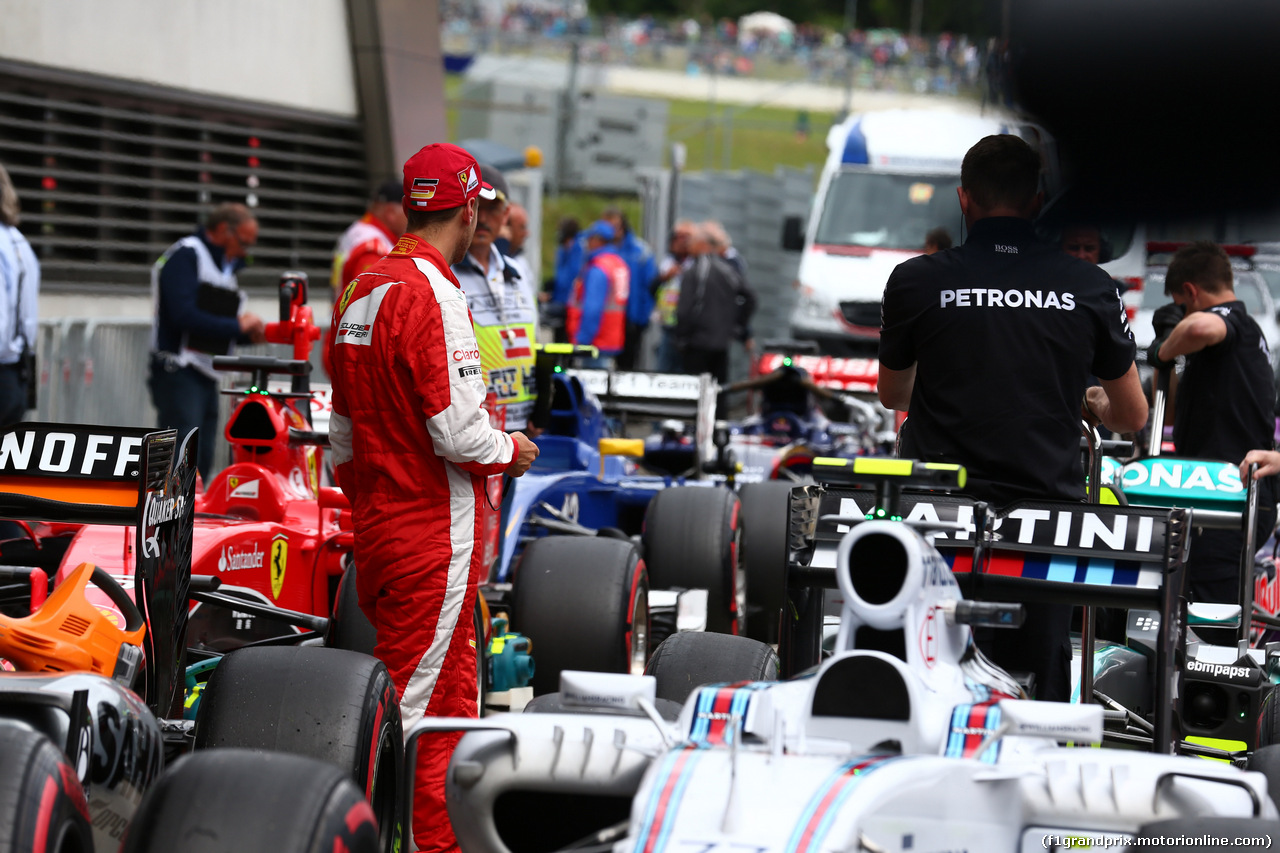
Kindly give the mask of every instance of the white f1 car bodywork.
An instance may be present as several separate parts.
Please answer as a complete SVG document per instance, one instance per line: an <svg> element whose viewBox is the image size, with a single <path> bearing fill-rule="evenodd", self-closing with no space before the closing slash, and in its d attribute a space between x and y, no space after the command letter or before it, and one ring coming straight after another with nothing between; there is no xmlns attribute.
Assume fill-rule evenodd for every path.
<svg viewBox="0 0 1280 853"><path fill-rule="evenodd" d="M1079 748L1102 741L1104 710L1099 706L1025 701L1013 679L983 658L972 642L969 624L1008 622L1016 608L965 602L946 563L924 533L901 521L868 521L855 525L839 542L836 570L845 605L835 653L813 672L784 682L744 682L698 687L673 720L658 713L652 677L566 673L558 712L501 715L478 720L431 719L413 728L409 740L433 731L465 729L446 780L450 815L463 853L504 853L577 847L629 853L815 853L819 851L1041 851L1052 836L1101 839L1131 837L1146 824L1170 818L1249 818L1268 828L1277 816L1264 775L1216 762L1126 750Z"/></svg>

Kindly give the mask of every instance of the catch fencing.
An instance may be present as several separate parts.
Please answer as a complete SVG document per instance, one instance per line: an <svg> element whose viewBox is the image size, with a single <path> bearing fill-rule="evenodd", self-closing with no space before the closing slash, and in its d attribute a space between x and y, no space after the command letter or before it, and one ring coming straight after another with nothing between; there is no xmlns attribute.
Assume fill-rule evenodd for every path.
<svg viewBox="0 0 1280 853"><path fill-rule="evenodd" d="M154 427L158 419L147 386L151 319L126 319L66 318L41 322L37 342L38 381L37 408L27 416L31 419L48 422L118 426ZM222 395L214 470L219 470L229 462L229 448L221 432L235 402L231 395ZM238 355L272 355L282 358L290 358L288 346L264 344L237 348ZM312 358L314 382L327 382L316 347ZM228 374L221 386L229 389L237 379L237 374Z"/></svg>

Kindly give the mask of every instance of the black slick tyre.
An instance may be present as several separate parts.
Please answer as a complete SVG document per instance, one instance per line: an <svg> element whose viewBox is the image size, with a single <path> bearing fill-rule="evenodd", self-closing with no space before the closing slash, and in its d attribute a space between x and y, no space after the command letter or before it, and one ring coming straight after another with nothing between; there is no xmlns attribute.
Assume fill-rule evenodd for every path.
<svg viewBox="0 0 1280 853"><path fill-rule="evenodd" d="M549 536L530 543L523 553L514 579L512 629L529 637L535 666L532 687L536 696L559 690L559 675L563 669L640 674L648 655L648 575L636 548L630 542L612 538Z"/></svg>
<svg viewBox="0 0 1280 853"><path fill-rule="evenodd" d="M0 853L93 853L93 844L85 795L76 775L63 753L44 735L20 723L0 721L0 764L4 765L0 778Z"/></svg>
<svg viewBox="0 0 1280 853"><path fill-rule="evenodd" d="M214 671L203 694L196 724L195 745L197 749L232 747L286 752L326 761L347 773L369 800L382 832L382 851L394 850L401 800L400 781L403 764L403 734L396 691L384 663L369 656L350 651L312 647L258 647L239 650L225 657Z"/></svg>
<svg viewBox="0 0 1280 853"><path fill-rule="evenodd" d="M748 636L766 642L777 642L778 624L786 596L786 579L788 548L788 518L792 482L767 481L743 485L739 490L741 527L740 558L746 579Z"/></svg>
<svg viewBox="0 0 1280 853"><path fill-rule="evenodd" d="M355 853L376 853L381 849L373 810L346 773L327 763L297 755L234 749L224 749L187 755L166 771L145 795L129 829L121 853L227 853L331 853L337 849Z"/></svg>
<svg viewBox="0 0 1280 853"><path fill-rule="evenodd" d="M373 655L376 642L376 630L359 606L356 585L356 568L353 562L346 567L340 580L335 598L333 611L325 642L326 646Z"/></svg>
<svg viewBox="0 0 1280 853"><path fill-rule="evenodd" d="M778 680L779 658L769 645L749 638L721 634L691 632L672 634L657 647L644 673L656 677L656 694L658 698L684 703L695 688L705 684L750 681L774 681Z"/></svg>
<svg viewBox="0 0 1280 853"><path fill-rule="evenodd" d="M648 505L644 525L644 551L652 585L656 589L704 589L708 590L707 631L730 634L740 633L745 620L746 582L739 565L739 501L737 495L725 488L712 487L678 486L658 492Z"/></svg>

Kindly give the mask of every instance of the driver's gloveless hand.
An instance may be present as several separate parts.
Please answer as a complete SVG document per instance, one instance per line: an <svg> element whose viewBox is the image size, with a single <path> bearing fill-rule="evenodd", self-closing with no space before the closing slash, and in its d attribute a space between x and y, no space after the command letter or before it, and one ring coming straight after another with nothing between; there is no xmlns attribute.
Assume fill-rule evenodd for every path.
<svg viewBox="0 0 1280 853"><path fill-rule="evenodd" d="M523 432L515 432L511 434L515 449L512 460L505 472L510 477L519 477L525 473L539 454L539 448Z"/></svg>

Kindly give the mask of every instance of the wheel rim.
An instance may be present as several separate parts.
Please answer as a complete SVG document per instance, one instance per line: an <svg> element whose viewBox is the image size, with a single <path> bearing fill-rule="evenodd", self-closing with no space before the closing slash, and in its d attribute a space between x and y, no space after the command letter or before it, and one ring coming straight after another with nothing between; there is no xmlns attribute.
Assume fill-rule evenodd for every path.
<svg viewBox="0 0 1280 853"><path fill-rule="evenodd" d="M633 675L644 675L648 654L649 628L649 612L647 600L647 590L642 588L638 591L632 608L629 656L629 672Z"/></svg>

